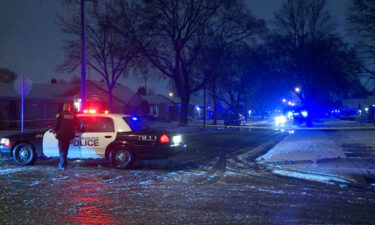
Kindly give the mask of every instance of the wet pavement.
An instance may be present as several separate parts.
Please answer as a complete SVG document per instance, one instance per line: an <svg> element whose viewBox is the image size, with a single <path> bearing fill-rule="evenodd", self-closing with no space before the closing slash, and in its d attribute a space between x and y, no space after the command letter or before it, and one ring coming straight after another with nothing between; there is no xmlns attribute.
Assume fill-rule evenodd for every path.
<svg viewBox="0 0 375 225"><path fill-rule="evenodd" d="M104 160L71 160L68 170L62 172L56 168L57 160L47 160L39 161L33 166L20 167L3 158L0 159L0 224L375 224L375 188L367 185L353 184L325 184L275 175L256 164L254 159L266 152L284 138L284 134L271 130L242 130L231 129L188 135L185 140L189 145L186 150L167 160L146 160L137 162L131 170L115 170L108 168Z"/></svg>

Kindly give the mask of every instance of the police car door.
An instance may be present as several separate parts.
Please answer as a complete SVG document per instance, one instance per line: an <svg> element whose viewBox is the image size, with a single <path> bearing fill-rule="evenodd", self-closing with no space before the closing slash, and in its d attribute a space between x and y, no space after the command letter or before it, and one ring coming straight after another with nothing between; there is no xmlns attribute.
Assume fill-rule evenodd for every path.
<svg viewBox="0 0 375 225"><path fill-rule="evenodd" d="M44 133L43 138L43 154L47 157L59 157L59 154L58 141L56 138L54 133L50 130L49 130ZM68 158L80 158L81 156L79 147L78 142L79 144L79 134L76 134L74 140L70 143L68 153Z"/></svg>
<svg viewBox="0 0 375 225"><path fill-rule="evenodd" d="M115 140L116 136L114 125L112 118L101 116L82 116L81 120L84 125L84 131L81 135L81 141L80 145L81 153L82 158L105 158L105 152L106 148L109 144Z"/></svg>

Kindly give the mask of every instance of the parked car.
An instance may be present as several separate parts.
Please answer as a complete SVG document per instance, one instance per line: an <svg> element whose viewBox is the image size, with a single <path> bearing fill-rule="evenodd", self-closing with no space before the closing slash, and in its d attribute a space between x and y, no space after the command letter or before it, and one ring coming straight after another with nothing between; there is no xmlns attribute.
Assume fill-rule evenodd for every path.
<svg viewBox="0 0 375 225"><path fill-rule="evenodd" d="M244 116L240 113L229 113L225 115L224 120L224 125L229 126L242 126L246 125L246 120Z"/></svg>

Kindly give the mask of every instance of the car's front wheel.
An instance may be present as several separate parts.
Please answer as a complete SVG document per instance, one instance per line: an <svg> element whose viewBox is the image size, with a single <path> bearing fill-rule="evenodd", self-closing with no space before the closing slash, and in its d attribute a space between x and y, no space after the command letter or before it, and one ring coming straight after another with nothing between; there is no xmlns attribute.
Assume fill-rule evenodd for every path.
<svg viewBox="0 0 375 225"><path fill-rule="evenodd" d="M112 149L109 154L109 161L110 165L112 168L121 169L126 169L130 168L134 160L134 157L132 152L122 147L118 147L113 149Z"/></svg>
<svg viewBox="0 0 375 225"><path fill-rule="evenodd" d="M16 163L20 165L33 165L37 158L33 146L27 143L20 143L15 146L13 152L13 158Z"/></svg>

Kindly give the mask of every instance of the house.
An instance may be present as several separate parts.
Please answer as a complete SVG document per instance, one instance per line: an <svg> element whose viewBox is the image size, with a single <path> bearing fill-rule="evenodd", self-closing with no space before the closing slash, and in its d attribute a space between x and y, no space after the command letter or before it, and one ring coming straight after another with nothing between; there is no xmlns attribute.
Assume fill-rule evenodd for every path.
<svg viewBox="0 0 375 225"><path fill-rule="evenodd" d="M25 122L25 127L41 127L45 126L46 122L54 120L57 113L63 103L68 102L74 103L79 102L80 96L80 83L57 83L54 79L48 84L33 84L32 89L25 97L25 112L24 116ZM12 129L20 126L21 104L20 95L14 89L12 84L0 84L0 129ZM142 115L144 106L142 107L145 103L139 95L125 86L118 84L113 91L113 104L114 108L113 112L118 113L137 114ZM108 92L105 83L102 82L87 80L86 105L87 108L94 108L98 110L104 110L109 109L108 98Z"/></svg>
<svg viewBox="0 0 375 225"><path fill-rule="evenodd" d="M345 109L359 109L369 107L374 107L375 105L375 96L369 96L366 98L360 98L344 99L342 102L344 110Z"/></svg>
<svg viewBox="0 0 375 225"><path fill-rule="evenodd" d="M169 121L176 120L178 119L178 115L179 109L176 102L173 101L167 97L162 95L144 95L146 96L142 96L142 98L149 106L149 115L154 119L164 121Z"/></svg>

